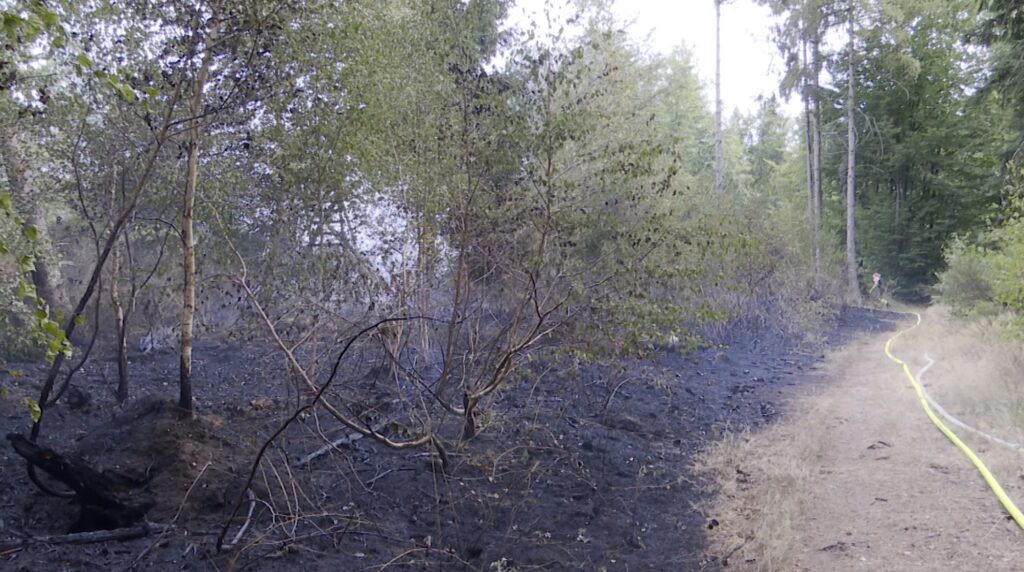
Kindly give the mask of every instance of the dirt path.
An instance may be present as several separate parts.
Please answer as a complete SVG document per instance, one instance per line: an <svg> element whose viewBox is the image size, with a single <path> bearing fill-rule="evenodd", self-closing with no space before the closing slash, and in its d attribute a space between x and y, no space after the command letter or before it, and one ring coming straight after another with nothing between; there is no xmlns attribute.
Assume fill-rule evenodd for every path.
<svg viewBox="0 0 1024 572"><path fill-rule="evenodd" d="M831 382L814 386L795 405L792 414L761 433L738 436L711 451L704 459L720 486L718 502L707 511L721 523L709 536L720 555L729 555L733 568L757 570L1020 570L1016 555L1024 535L1007 516L972 466L925 417L902 371L881 352L889 333L868 334L828 357L825 368ZM894 344L894 352L917 368L924 359L910 354L916 332ZM1004 482L1012 496L1019 491L1016 482ZM982 457L991 451L971 443Z"/></svg>

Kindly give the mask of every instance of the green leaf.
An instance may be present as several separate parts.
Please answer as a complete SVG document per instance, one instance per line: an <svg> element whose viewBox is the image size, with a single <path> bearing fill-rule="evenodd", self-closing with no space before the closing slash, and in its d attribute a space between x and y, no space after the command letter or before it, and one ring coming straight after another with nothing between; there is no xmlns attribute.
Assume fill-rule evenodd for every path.
<svg viewBox="0 0 1024 572"><path fill-rule="evenodd" d="M5 29L10 33L15 30L22 25L23 21L21 18L14 14L10 13L3 13L3 25Z"/></svg>
<svg viewBox="0 0 1024 572"><path fill-rule="evenodd" d="M38 238L38 228L33 225L28 225L23 228L23 234L28 240L32 241L36 241Z"/></svg>
<svg viewBox="0 0 1024 572"><path fill-rule="evenodd" d="M86 55L81 53L76 56L75 61L82 67L86 69L90 69L94 67L92 60Z"/></svg>
<svg viewBox="0 0 1024 572"><path fill-rule="evenodd" d="M33 288L28 285L24 280L18 280L16 287L16 297L20 299L32 297L33 298L35 297L35 293Z"/></svg>
<svg viewBox="0 0 1024 572"><path fill-rule="evenodd" d="M29 410L30 415L34 423L38 423L41 417L41 409L38 403L33 399L29 397L25 397L24 401L27 406Z"/></svg>
<svg viewBox="0 0 1024 572"><path fill-rule="evenodd" d="M40 308L35 310L32 315L37 321L41 322L47 319L48 314L45 309Z"/></svg>
<svg viewBox="0 0 1024 572"><path fill-rule="evenodd" d="M58 22L58 18L56 14L52 11L43 8L40 12L40 16L44 24L48 27L53 27L57 26Z"/></svg>
<svg viewBox="0 0 1024 572"><path fill-rule="evenodd" d="M19 258L19 272L26 273L35 270L34 257L31 255L26 254Z"/></svg>
<svg viewBox="0 0 1024 572"><path fill-rule="evenodd" d="M35 13L30 13L24 21L24 28L27 32L26 39L30 40L34 40L43 29L44 25L43 20Z"/></svg>
<svg viewBox="0 0 1024 572"><path fill-rule="evenodd" d="M42 323L42 330L47 334L55 338L58 344L65 338L65 335L58 324L52 320L47 320Z"/></svg>
<svg viewBox="0 0 1024 572"><path fill-rule="evenodd" d="M81 327L85 325L86 321L85 315L79 314L74 318L74 323L77 327Z"/></svg>
<svg viewBox="0 0 1024 572"><path fill-rule="evenodd" d="M9 210L12 205L12 197L10 193L0 193L0 210Z"/></svg>
<svg viewBox="0 0 1024 572"><path fill-rule="evenodd" d="M133 89L127 85L123 83L119 85L118 94L124 99L129 102L134 102L136 99L136 95Z"/></svg>

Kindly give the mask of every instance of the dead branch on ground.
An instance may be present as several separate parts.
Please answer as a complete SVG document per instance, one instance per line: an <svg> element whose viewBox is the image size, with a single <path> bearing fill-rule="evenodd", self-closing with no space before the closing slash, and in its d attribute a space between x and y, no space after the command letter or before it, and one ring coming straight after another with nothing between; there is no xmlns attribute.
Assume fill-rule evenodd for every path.
<svg viewBox="0 0 1024 572"><path fill-rule="evenodd" d="M109 530L75 533L63 535L29 537L0 541L0 552L23 549L33 546L49 546L75 544L86 544L112 541L116 540L121 541L142 538L152 534L167 532L173 530L173 526L146 522L139 526Z"/></svg>

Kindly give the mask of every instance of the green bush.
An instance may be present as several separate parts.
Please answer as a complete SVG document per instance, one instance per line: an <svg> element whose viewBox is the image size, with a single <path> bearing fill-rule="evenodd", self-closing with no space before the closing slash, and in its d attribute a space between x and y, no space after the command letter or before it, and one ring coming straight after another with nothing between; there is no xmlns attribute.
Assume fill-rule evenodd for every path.
<svg viewBox="0 0 1024 572"><path fill-rule="evenodd" d="M34 267L37 247L35 228L24 225L13 209L11 195L0 191L0 361L45 358L50 361L60 352L70 355L71 347L59 325L55 322L30 281L29 274Z"/></svg>
<svg viewBox="0 0 1024 572"><path fill-rule="evenodd" d="M981 304L991 305L994 301L992 264L987 253L981 248L967 244L958 237L947 249L945 255L948 268L939 274L937 287L941 301L948 305L955 314L962 317L969 315Z"/></svg>
<svg viewBox="0 0 1024 572"><path fill-rule="evenodd" d="M946 250L947 269L939 275L938 289L942 300L960 317L1002 317L1005 328L1011 334L1024 334L1024 202L1019 187L1012 187L998 223L982 234L974 245L957 238Z"/></svg>
<svg viewBox="0 0 1024 572"><path fill-rule="evenodd" d="M34 309L27 304L25 296L19 296L19 281L25 280L19 269L16 257L8 253L0 253L0 361L34 359L42 357L43 353L37 332L28 326L32 323ZM25 251L24 245L20 244L20 230L10 221L0 216L0 245L9 250Z"/></svg>
<svg viewBox="0 0 1024 572"><path fill-rule="evenodd" d="M1024 315L1024 219L1017 217L1008 222L1004 227L993 232L999 246L997 250L990 255L993 298L1015 313Z"/></svg>

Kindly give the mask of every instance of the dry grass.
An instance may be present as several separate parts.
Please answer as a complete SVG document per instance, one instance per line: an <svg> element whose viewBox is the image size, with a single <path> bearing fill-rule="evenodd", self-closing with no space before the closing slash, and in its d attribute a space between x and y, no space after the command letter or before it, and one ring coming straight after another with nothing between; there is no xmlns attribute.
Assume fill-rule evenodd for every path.
<svg viewBox="0 0 1024 572"><path fill-rule="evenodd" d="M710 522L714 519L719 525L708 532L711 554L735 562L746 562L752 570L783 570L789 567L793 548L794 528L801 519L804 510L799 493L814 476L811 468L798 459L816 456L820 442L777 426L759 433L727 432L722 440L700 454L696 460L698 470L711 477L712 491L718 498L700 508ZM793 454L780 456L778 449L780 443L789 443Z"/></svg>
<svg viewBox="0 0 1024 572"><path fill-rule="evenodd" d="M927 420L900 369L880 351L888 334L866 336L829 356L825 367L828 383L805 389L778 423L757 433L728 433L697 458L696 469L708 477L716 497L699 510L719 524L707 532L711 556L729 560L730 569L766 571L787 570L1017 570L1012 556L1022 537L967 460ZM924 377L931 397L964 422L1008 441L1024 442L1024 384L1019 372L1024 371L1021 347L1002 337L992 324L964 324L950 317L942 307L926 310L922 327L898 339L892 351L908 362L915 373L926 363L925 353L937 361ZM1024 504L1024 481L1020 478L1024 455L957 429L958 433L987 464L1013 499Z"/></svg>
<svg viewBox="0 0 1024 572"><path fill-rule="evenodd" d="M922 327L901 340L896 352L912 365L915 375L930 357L936 363L921 377L927 392L946 411L971 427L1010 443L1024 443L1024 348L1019 342L1007 338L994 320L982 319L967 322L953 317L945 307L937 306L924 311ZM1018 485L1024 455L951 425L954 432L979 454L1005 487L1024 492Z"/></svg>

